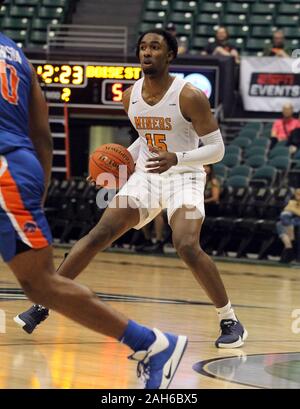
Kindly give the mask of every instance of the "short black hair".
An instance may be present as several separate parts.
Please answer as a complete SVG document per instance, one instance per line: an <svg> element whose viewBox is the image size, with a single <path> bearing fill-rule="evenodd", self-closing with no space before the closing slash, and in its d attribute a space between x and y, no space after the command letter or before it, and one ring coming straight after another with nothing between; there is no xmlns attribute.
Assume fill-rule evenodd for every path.
<svg viewBox="0 0 300 409"><path fill-rule="evenodd" d="M163 37L165 40L168 46L169 51L172 51L174 56L174 60L177 56L178 52L178 44L176 38L169 32L163 29L150 29L150 30L143 32L139 38L137 43L136 50L136 56L139 57L139 53L140 45L143 39L146 34L157 34Z"/></svg>

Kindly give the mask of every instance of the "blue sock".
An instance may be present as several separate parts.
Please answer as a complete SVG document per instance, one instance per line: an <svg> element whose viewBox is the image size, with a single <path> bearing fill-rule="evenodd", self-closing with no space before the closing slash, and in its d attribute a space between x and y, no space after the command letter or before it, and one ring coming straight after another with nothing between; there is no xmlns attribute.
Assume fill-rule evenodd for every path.
<svg viewBox="0 0 300 409"><path fill-rule="evenodd" d="M140 325L133 321L129 320L128 325L123 335L119 341L130 347L134 352L139 351L144 351L148 349L151 344L155 341L156 337L153 331L145 327Z"/></svg>

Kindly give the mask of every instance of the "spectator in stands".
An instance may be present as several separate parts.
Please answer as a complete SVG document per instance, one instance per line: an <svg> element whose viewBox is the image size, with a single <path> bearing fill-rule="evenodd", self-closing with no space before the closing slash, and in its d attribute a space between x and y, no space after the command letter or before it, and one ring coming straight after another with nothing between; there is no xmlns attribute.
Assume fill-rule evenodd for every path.
<svg viewBox="0 0 300 409"><path fill-rule="evenodd" d="M215 175L212 165L206 165L205 164L204 169L206 173L206 183L204 195L204 200L206 213L211 216L216 215L218 205L219 205L221 189L220 188L220 184L218 180Z"/></svg>
<svg viewBox="0 0 300 409"><path fill-rule="evenodd" d="M238 51L229 41L229 34L228 30L224 27L219 27L216 32L215 37L215 42L211 43L209 43L203 51L202 54L207 55L215 55L230 56L234 57L236 63L239 64L240 62L240 57Z"/></svg>
<svg viewBox="0 0 300 409"><path fill-rule="evenodd" d="M176 27L174 23L170 22L171 23L168 23L165 29L169 32L177 39L178 47L178 54L180 55L188 53L188 47L187 40L184 40L180 37L178 37Z"/></svg>
<svg viewBox="0 0 300 409"><path fill-rule="evenodd" d="M284 250L281 257L280 261L284 263L288 263L292 261L295 257L293 246L293 242L295 239L295 228L300 228L300 189L296 189L295 193L295 197L288 202L288 204L280 214L280 221L277 222L277 230L278 234L284 245Z"/></svg>
<svg viewBox="0 0 300 409"><path fill-rule="evenodd" d="M292 131L300 126L300 123L298 119L293 118L293 106L288 103L283 106L282 112L283 118L276 120L273 125L271 133L271 150L277 142L286 140L287 141Z"/></svg>
<svg viewBox="0 0 300 409"><path fill-rule="evenodd" d="M298 127L296 128L292 131L291 132L289 136L287 145L289 146L290 153L293 154L298 150L300 149L300 112L299 114L298 123Z"/></svg>
<svg viewBox="0 0 300 409"><path fill-rule="evenodd" d="M264 50L263 56L270 56L285 58L289 58L290 54L289 50L285 48L285 39L283 31L279 30L278 30L273 33L272 43Z"/></svg>

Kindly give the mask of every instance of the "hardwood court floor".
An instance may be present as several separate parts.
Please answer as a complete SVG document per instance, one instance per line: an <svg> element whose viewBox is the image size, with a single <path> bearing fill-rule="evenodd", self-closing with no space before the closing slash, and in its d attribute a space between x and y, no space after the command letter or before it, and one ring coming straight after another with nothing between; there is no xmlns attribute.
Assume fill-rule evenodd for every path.
<svg viewBox="0 0 300 409"><path fill-rule="evenodd" d="M190 342L179 370L171 386L173 388L232 388L271 387L276 385L275 378L282 380L280 386L295 380L289 371L295 371L295 363L299 362L298 355L279 355L283 353L300 352L300 335L292 332L292 311L300 307L300 270L295 268L262 266L246 264L217 263L231 298L235 305L238 316L248 329L249 337L244 347L238 350L218 350L213 345L218 332L218 324L215 312L202 290L180 260L173 258L106 253L100 253L78 280L100 294L114 306L132 318L147 325L188 335ZM135 374L135 364L126 359L130 351L113 340L85 329L54 312L32 335L28 335L15 325L12 319L15 314L25 309L30 305L19 290L20 286L4 264L0 262L0 308L6 313L6 333L0 333L0 388L141 388ZM202 374L193 370L193 365L207 360L214 360L202 365ZM58 248L55 252L57 266L64 252ZM285 366L285 374L278 373L278 364L282 370L282 361ZM288 356L292 357L290 364L286 364ZM271 362L272 370L267 370ZM243 367L248 378L243 375ZM296 372L300 369L297 365Z"/></svg>

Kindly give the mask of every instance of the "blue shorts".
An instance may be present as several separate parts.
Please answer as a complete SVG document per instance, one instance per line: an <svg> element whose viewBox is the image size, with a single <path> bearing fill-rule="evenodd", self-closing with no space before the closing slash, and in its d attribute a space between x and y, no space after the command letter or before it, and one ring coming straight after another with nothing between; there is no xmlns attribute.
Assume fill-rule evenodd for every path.
<svg viewBox="0 0 300 409"><path fill-rule="evenodd" d="M49 226L43 211L41 202L44 191L44 173L41 165L34 152L26 149L18 149L0 156L0 253L5 262L11 261L17 253L17 247L18 240L22 242L30 248L35 249L40 249L49 246L52 242L52 238Z"/></svg>

